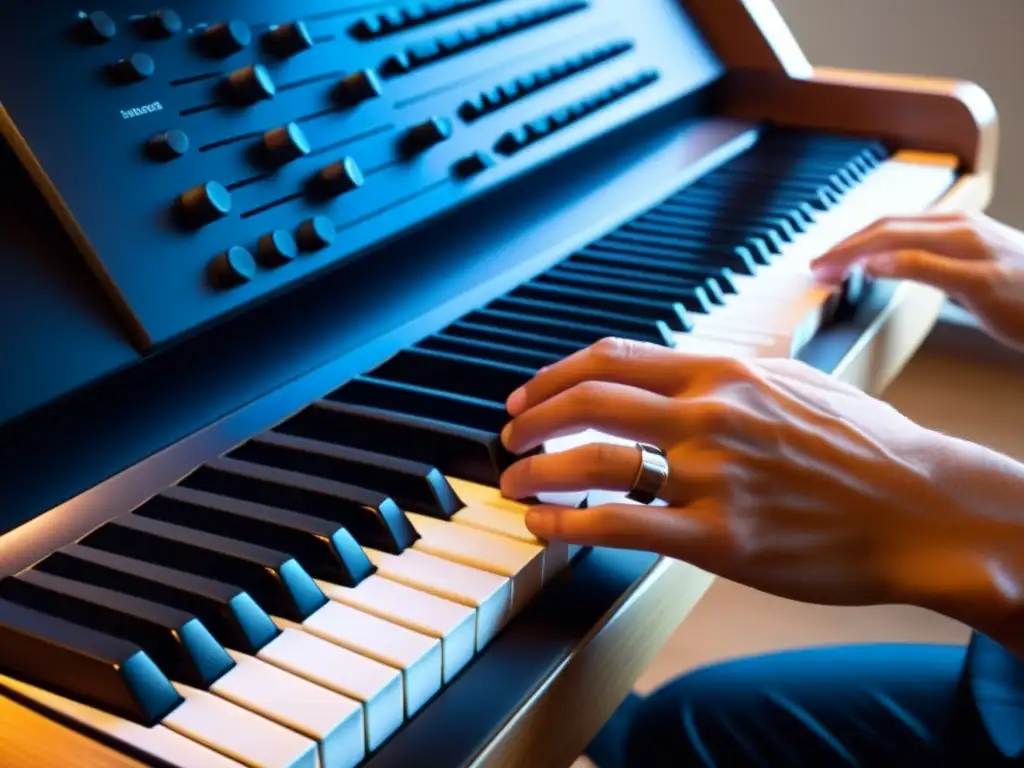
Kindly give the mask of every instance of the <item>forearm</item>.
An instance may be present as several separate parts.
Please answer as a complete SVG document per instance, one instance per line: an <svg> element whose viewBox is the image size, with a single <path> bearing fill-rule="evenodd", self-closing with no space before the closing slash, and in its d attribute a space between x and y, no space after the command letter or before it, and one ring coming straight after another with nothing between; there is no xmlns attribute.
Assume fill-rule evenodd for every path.
<svg viewBox="0 0 1024 768"><path fill-rule="evenodd" d="M953 521L941 534L937 545L926 548L921 561L909 569L909 601L958 620L987 635L1024 660L1024 465L994 451L962 441L949 439L950 450L937 463L934 479L943 499L957 512L944 518Z"/></svg>

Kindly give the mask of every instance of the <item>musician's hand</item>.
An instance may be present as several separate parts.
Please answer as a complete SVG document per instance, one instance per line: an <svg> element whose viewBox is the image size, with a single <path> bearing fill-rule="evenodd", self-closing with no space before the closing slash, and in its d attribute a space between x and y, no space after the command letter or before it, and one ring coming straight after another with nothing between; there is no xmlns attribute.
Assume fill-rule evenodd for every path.
<svg viewBox="0 0 1024 768"><path fill-rule="evenodd" d="M851 237L811 264L821 279L830 282L840 281L852 265L862 264L869 275L913 280L934 286L956 299L974 314L991 335L1009 346L1024 350L1024 233L981 214L931 214L883 219Z"/></svg>
<svg viewBox="0 0 1024 768"><path fill-rule="evenodd" d="M961 547L971 547L981 524L961 495L968 492L963 473L981 475L969 445L918 426L886 404L793 360L743 361L694 357L652 345L607 339L542 370L508 399L512 418L503 436L504 444L517 455L558 436L590 430L659 446L667 454L672 473L661 497L668 506L619 504L577 509L542 505L528 515L527 525L537 536L583 544L653 551L692 563L721 576L788 598L831 604L910 602L909 595L932 590L929 580L977 577L974 556L960 558ZM520 459L503 474L500 487L507 497L522 498L553 491L629 490L640 465L635 447L604 443Z"/></svg>

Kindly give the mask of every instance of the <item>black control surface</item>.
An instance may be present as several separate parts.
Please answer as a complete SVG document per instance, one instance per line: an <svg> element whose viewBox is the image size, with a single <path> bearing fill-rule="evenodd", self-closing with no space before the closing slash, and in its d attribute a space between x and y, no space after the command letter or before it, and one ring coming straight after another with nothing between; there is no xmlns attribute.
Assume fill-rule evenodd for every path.
<svg viewBox="0 0 1024 768"><path fill-rule="evenodd" d="M714 80L721 68L677 0L450 0L428 3L368 3L362 0L181 1L172 7L154 8L123 0L86 12L69 0L14 5L0 11L0 55L5 71L32 73L0 83L3 131L48 197L123 315L138 349L163 344L340 263Z"/></svg>

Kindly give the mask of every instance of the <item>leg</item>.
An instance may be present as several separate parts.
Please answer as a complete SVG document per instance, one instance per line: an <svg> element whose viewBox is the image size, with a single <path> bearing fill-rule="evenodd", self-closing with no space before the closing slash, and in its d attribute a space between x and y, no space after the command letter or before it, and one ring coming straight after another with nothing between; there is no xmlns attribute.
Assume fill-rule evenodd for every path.
<svg viewBox="0 0 1024 768"><path fill-rule="evenodd" d="M798 650L727 662L694 671L669 684L646 699L629 699L595 740L588 754L603 768L625 765L638 768L713 766L815 766L878 766L950 764L961 754L971 754L973 765L1000 765L973 713L964 706L960 678L966 649L962 647L895 644Z"/></svg>

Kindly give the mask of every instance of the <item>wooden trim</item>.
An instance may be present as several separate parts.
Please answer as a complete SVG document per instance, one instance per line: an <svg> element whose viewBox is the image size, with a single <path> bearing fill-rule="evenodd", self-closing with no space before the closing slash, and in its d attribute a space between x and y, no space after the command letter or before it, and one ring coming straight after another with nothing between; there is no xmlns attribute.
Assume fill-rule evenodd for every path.
<svg viewBox="0 0 1024 768"><path fill-rule="evenodd" d="M638 581L617 608L583 640L569 659L548 680L472 764L471 768L565 768L573 763L585 746L607 721L632 689L635 682L713 583L713 575L689 564L662 557L645 578Z"/></svg>
<svg viewBox="0 0 1024 768"><path fill-rule="evenodd" d="M897 148L952 154L959 158L963 170L978 175L993 175L996 167L999 128L996 109L989 95L977 85L964 81L830 69L817 69L808 77L792 77L777 71L734 70L727 73L720 85L720 111L723 116L778 125L877 137L889 141Z"/></svg>
<svg viewBox="0 0 1024 768"><path fill-rule="evenodd" d="M772 72L790 77L806 77L812 73L812 68L794 36L772 0L680 0L708 43L727 69L747 69Z"/></svg>

